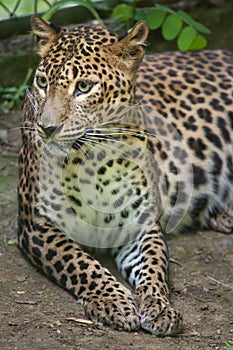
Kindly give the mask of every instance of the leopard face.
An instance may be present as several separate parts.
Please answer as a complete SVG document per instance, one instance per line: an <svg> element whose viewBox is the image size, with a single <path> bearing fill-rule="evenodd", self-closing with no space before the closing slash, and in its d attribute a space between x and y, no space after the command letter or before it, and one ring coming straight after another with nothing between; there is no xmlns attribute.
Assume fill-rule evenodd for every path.
<svg viewBox="0 0 233 350"><path fill-rule="evenodd" d="M103 122L98 114L94 118L92 114L95 106L114 103L133 103L135 99L135 73L143 54L143 48L132 43L131 51L136 50L131 57L128 51L124 55L124 50L118 53L119 48L116 42L118 37L101 27L88 27L80 26L71 30L63 29L50 30L41 38L40 53L42 59L35 75L34 84L32 94L35 100L37 112L36 118L37 128L42 128L41 132L46 131L51 133L56 128L66 123L62 131L63 138L69 138L69 131L72 141L76 136L73 134L74 130L81 132L83 127L89 127L98 121L99 123ZM122 47L128 44L122 40ZM144 36L148 35L146 30ZM36 22L32 25L36 26Z"/></svg>
<svg viewBox="0 0 233 350"><path fill-rule="evenodd" d="M189 231L203 226L230 231L233 225L232 205L233 201L233 133L232 94L233 88L233 55L227 52L169 53L143 56L148 29L144 22L139 22L122 38L102 27L81 25L71 29L58 27L37 17L32 18L32 28L38 38L41 61L37 70L32 88L28 91L22 115L23 145L20 153L19 206L19 245L32 262L78 299L83 305L87 316L95 322L130 331L140 327L154 334L167 335L179 332L182 324L182 317L170 304L168 296L168 252L163 233L176 230ZM89 248L109 248L122 275L133 286L133 293L117 281L113 275L90 255Z"/></svg>

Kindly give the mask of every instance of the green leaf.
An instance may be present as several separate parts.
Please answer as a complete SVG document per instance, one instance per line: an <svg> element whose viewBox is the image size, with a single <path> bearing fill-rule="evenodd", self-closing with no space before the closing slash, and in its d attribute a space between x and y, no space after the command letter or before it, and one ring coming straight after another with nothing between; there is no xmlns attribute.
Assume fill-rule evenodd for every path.
<svg viewBox="0 0 233 350"><path fill-rule="evenodd" d="M181 29L182 25L182 20L176 15L175 15L171 14L173 15L169 15L165 20L162 26L162 33L163 37L167 40L173 40L179 33Z"/></svg>
<svg viewBox="0 0 233 350"><path fill-rule="evenodd" d="M150 10L147 16L147 21L149 28L153 30L159 28L162 24L164 20L166 13L165 11L161 9L154 8Z"/></svg>
<svg viewBox="0 0 233 350"><path fill-rule="evenodd" d="M201 35L197 35L196 37L188 49L188 50L192 51L204 49L205 48L207 44L207 40Z"/></svg>
<svg viewBox="0 0 233 350"><path fill-rule="evenodd" d="M133 17L133 8L129 5L123 3L121 4L117 4L119 5L115 6L112 12L111 16L116 22L127 21L131 18Z"/></svg>
<svg viewBox="0 0 233 350"><path fill-rule="evenodd" d="M194 41L197 35L197 33L195 29L191 26L190 26L183 28L178 38L177 44L179 49L183 51L184 51L188 50L191 45Z"/></svg>
<svg viewBox="0 0 233 350"><path fill-rule="evenodd" d="M206 27L202 24L198 22L195 21L195 26L194 24L195 29L204 34L211 34L211 31Z"/></svg>
<svg viewBox="0 0 233 350"><path fill-rule="evenodd" d="M7 244L10 245L15 245L16 243L16 241L15 240L11 240L11 239L7 241Z"/></svg>
<svg viewBox="0 0 233 350"><path fill-rule="evenodd" d="M183 11L178 11L177 14L184 22L191 26L192 26L198 31L205 34L209 34L212 32L209 29L202 24L193 19L193 18Z"/></svg>

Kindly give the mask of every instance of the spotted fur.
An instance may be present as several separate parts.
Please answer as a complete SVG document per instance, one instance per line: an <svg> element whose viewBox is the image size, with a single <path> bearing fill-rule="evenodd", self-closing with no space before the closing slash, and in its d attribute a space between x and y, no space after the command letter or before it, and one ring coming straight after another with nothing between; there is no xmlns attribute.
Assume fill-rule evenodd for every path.
<svg viewBox="0 0 233 350"><path fill-rule="evenodd" d="M60 28L37 17L32 17L32 29L38 38L41 61L36 72L33 85L27 94L22 115L23 144L19 159L19 223L18 236L19 246L33 263L78 299L83 305L87 316L95 322L130 331L142 328L156 335L168 335L180 332L182 325L182 315L170 305L168 283L168 251L163 233L177 230L185 232L203 227L213 227L227 232L232 229L233 177L232 161L233 115L232 109L233 89L233 54L222 51L205 51L194 53L169 53L143 56L148 30L145 22L139 22L122 38L102 27L81 25L71 29ZM132 285L132 292L121 283L91 255L91 251L102 248L109 250L123 276Z"/></svg>

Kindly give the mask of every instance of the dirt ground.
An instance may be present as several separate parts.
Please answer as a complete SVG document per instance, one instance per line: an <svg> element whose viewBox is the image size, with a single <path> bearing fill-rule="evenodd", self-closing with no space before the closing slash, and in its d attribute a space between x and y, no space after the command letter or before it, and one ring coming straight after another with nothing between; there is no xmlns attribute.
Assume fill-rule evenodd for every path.
<svg viewBox="0 0 233 350"><path fill-rule="evenodd" d="M19 121L19 113L5 114L1 112L0 117L0 248L0 350L63 350L93 350L97 349L128 350L143 350L214 349L228 349L224 342L233 343L233 235L225 235L220 233L208 232L170 237L169 242L171 260L171 278L172 301L176 308L183 312L184 322L184 328L183 333L175 337L158 338L142 331L131 333L115 331L108 328L97 328L84 322L85 318L82 307L66 292L51 282L35 268L24 259L14 242L16 234L17 222L17 198L16 193L17 171L17 155L20 142Z"/></svg>

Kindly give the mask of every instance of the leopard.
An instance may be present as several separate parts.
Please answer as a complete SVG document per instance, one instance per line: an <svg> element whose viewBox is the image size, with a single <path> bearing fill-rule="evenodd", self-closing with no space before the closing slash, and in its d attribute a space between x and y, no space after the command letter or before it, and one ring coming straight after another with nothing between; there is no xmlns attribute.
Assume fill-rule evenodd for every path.
<svg viewBox="0 0 233 350"><path fill-rule="evenodd" d="M86 316L94 325L109 326L116 330L130 331L143 330L157 336L173 335L182 331L183 315L174 308L170 300L168 234L175 232L192 233L201 228L230 233L233 227L233 109L233 53L223 50L204 50L192 52L172 52L145 54L149 30L145 21L139 21L127 32L121 36L100 25L81 24L70 27L61 27L34 15L31 20L32 30L37 37L40 60L32 85L27 89L22 114L22 145L19 156L18 205L18 246L29 261L61 287L65 289L83 306ZM95 256L96 252L109 255L114 261L126 283L119 281Z"/></svg>

